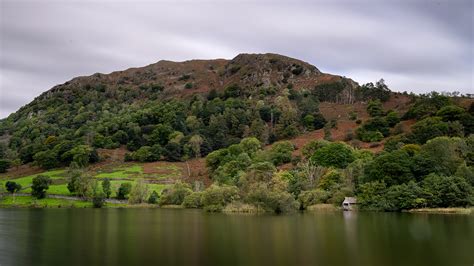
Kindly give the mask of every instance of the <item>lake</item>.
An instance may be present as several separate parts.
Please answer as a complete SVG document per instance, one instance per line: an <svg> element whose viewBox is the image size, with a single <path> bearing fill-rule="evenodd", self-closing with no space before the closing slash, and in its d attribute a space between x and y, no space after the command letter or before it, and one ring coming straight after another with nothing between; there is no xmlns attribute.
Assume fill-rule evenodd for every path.
<svg viewBox="0 0 474 266"><path fill-rule="evenodd" d="M206 213L200 210L144 209L0 209L0 265L215 265L432 265L474 265L474 216L394 213L335 212L301 213L289 215L231 215Z"/></svg>

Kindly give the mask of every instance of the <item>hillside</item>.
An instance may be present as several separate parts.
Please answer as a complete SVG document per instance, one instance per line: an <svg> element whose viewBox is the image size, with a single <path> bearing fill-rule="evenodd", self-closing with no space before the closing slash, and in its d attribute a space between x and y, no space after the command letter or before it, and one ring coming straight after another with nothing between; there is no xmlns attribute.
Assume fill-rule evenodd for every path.
<svg viewBox="0 0 474 266"><path fill-rule="evenodd" d="M391 92L383 81L360 85L348 78L320 72L316 67L302 61L275 54L241 54L231 60L194 60L182 62L161 61L142 68L75 78L42 94L30 103L0 122L0 173L0 179L8 190L34 194L33 183L37 179L50 184L49 193L53 196L40 204L71 204L71 200L89 199L101 206L104 202L102 191L109 197L108 204L123 204L129 192L128 203L157 202L161 205L174 204L220 212L228 205L233 211L263 205L266 211L284 212L318 203L340 204L345 196L357 195L363 199L364 209L397 210L425 207L466 206L472 204L473 164L474 100L464 97L449 97L436 93L417 95ZM438 187L447 185L454 190L456 201L430 196ZM24 198L23 206L37 205L33 199ZM6 205L15 205L15 198L8 197ZM381 204L370 197L381 197L387 204ZM414 198L399 199L408 195L418 195Z"/></svg>
<svg viewBox="0 0 474 266"><path fill-rule="evenodd" d="M365 95L355 95L358 84L349 79L334 75L321 73L316 67L302 61L275 54L241 54L231 60L194 60L182 62L161 61L141 68L133 68L108 74L96 74L85 77L78 77L47 91L0 123L0 140L3 145L3 150L10 150L9 158L17 157L24 163L32 162L36 153L45 149L45 141L52 145L62 141L76 142L98 148L116 148L125 143L132 152L149 143L145 136L152 132L156 125L170 126L162 130L183 133L185 137L194 131L184 124L193 122L204 125L208 131L211 124L220 124L223 117L228 124L230 116L237 116L233 125L228 125L230 138L229 143L211 143L206 152L237 142L244 134L246 124L250 128L253 121L256 127L269 127L265 144L278 139L296 136L300 132L281 132L289 122L281 119L298 120L295 125L299 131L304 129L298 116L312 115L321 120L319 124L314 126L321 128L323 119L318 110L318 101L326 101L340 103L351 103L369 98ZM289 117L284 118L285 108L296 108L296 113ZM258 109L251 114L245 104L254 107L259 104ZM169 109L173 109L172 115L164 116L160 115ZM199 132L201 136L213 136L213 132ZM165 145L169 140L162 140L155 144ZM280 132L272 130L280 123ZM71 148L75 144L67 144L64 151ZM224 112L226 108L236 113ZM237 112L247 112L244 116Z"/></svg>
<svg viewBox="0 0 474 266"><path fill-rule="evenodd" d="M97 73L86 77L78 77L44 92L33 101L0 122L0 155L16 165L33 163L45 169L68 165L75 158L83 157L79 164L93 163L98 160L97 149L116 149L122 146L123 154L129 153L127 160L150 161L161 160L180 161L203 156L212 151L238 142L244 137L255 136L265 145L284 139L292 139L296 147L301 147L313 139L324 136L323 127L331 122L329 133L336 140L348 140L347 135L354 134L360 123L370 118L366 110L368 100L381 100L385 111L394 110L400 117L408 111L413 100L410 96L391 92L383 82L361 86L352 80L344 77L323 73L317 68L303 61L276 54L241 54L230 60L193 60L182 62L161 61L141 68L133 68L108 74ZM357 146L377 150L383 149L383 143L375 145L368 143L383 140L377 138L352 144Z"/></svg>

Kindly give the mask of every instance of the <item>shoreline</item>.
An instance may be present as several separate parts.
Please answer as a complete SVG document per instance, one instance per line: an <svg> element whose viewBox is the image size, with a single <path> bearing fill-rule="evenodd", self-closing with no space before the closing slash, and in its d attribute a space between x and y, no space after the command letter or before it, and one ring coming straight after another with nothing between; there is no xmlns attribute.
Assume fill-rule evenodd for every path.
<svg viewBox="0 0 474 266"><path fill-rule="evenodd" d="M48 208L52 209L63 208L93 208L91 201L83 200L79 198L69 197L58 197L58 195L48 195L47 198L39 200L26 195L15 195L14 200L12 195L3 196L0 200L0 209L29 209ZM459 215L470 215L474 214L474 206L465 208L461 207L439 208L425 208L406 210L401 211L401 213L422 214L436 214ZM130 204L126 202L118 202L114 199L109 199L102 208L126 208L135 209L139 208L148 209L188 209L180 205L163 205L143 203L139 204ZM317 204L308 207L304 212L312 213L313 212L344 212L342 209L331 204ZM228 210L228 209L223 211L223 213L240 213L239 209ZM253 212L251 211L247 210L241 213L252 214ZM262 212L254 212L257 214ZM356 209L354 212L358 212Z"/></svg>

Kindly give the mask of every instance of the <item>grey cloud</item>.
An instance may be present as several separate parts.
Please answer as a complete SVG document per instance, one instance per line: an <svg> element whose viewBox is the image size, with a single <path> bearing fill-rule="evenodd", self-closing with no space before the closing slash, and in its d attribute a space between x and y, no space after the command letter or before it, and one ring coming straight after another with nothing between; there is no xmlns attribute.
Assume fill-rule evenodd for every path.
<svg viewBox="0 0 474 266"><path fill-rule="evenodd" d="M180 61L197 58L231 58L241 52L274 52L301 59L313 64L323 71L347 76L361 82L373 81L383 76L393 90L409 90L421 92L437 89L473 92L473 2L469 0L439 1L422 0L402 1L276 1L193 1L165 2L143 1L138 3L105 1L32 2L3 0L1 4L0 47L0 117L4 117L49 88L79 75L87 75L97 72L105 73L131 67L143 66L164 59Z"/></svg>

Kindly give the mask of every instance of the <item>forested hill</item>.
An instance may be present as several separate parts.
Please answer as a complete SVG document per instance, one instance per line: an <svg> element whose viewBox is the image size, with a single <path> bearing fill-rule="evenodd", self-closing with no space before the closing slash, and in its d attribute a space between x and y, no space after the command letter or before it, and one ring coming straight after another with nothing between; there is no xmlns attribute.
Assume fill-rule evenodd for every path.
<svg viewBox="0 0 474 266"><path fill-rule="evenodd" d="M391 101L394 110L384 110L382 103L394 98L410 99L408 95L391 93L383 81L360 86L350 79L320 72L316 67L302 61L275 54L241 54L231 60L194 60L183 62L160 61L145 67L110 73L75 78L44 93L12 115L0 122L0 158L10 166L33 162L45 169L66 166L73 161L81 167L98 160L96 148L112 149L125 146L129 153L126 160L153 161L159 160L178 161L205 156L210 152L240 142L244 137L254 136L263 144L270 144L278 140L293 138L324 127L335 128L340 117L351 119L353 132L358 127L357 138L366 142L377 142L389 136L400 119L397 111L406 108L406 104ZM369 114L375 118L365 122L367 116L358 110L336 107L344 105L354 106L369 101ZM419 110L411 110L408 118L415 118L416 112L429 110L431 116L444 105L449 105L452 101L448 99L441 105L428 109L422 104ZM334 108L324 113L320 111L320 103L332 103ZM428 96L433 101L437 101L436 97Z"/></svg>
<svg viewBox="0 0 474 266"><path fill-rule="evenodd" d="M264 143L295 135L304 127L300 118L307 116L306 128L320 128L325 124L318 110L318 100L349 102L365 98L363 94L355 94L356 83L346 78L322 73L315 67L302 61L275 54L241 54L231 60L194 60L183 62L160 61L142 68L136 68L105 74L96 74L85 77L78 77L47 91L0 123L0 131L2 146L2 156L12 160L20 159L22 164L36 160L57 162L47 167L54 167L58 164L67 164L73 157L63 154L75 148L93 153L94 148L115 148L125 144L131 152L144 146L155 147L156 152L168 144L186 143L177 148L176 155L169 154L171 160L181 159L187 152L189 157L197 156L190 149L184 150L191 137L198 134L202 154L238 142L244 135L257 134ZM60 160L48 160L54 157Z"/></svg>

